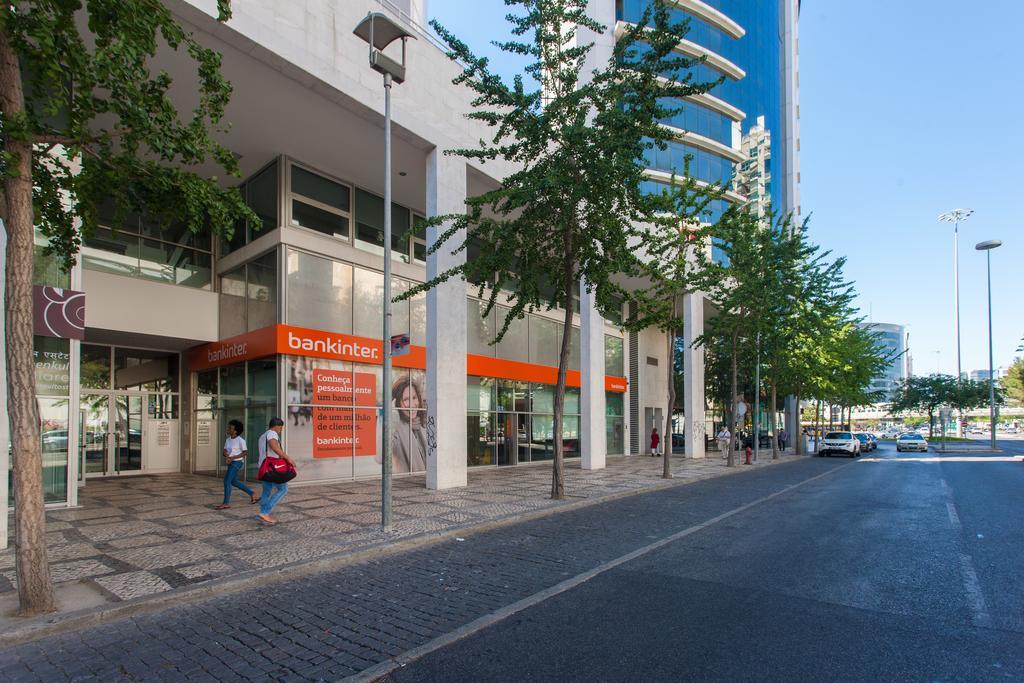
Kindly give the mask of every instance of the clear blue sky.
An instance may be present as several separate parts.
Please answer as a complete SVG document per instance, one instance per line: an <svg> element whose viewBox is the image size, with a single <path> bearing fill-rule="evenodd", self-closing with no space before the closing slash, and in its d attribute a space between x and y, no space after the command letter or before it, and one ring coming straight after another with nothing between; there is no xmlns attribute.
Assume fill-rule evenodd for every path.
<svg viewBox="0 0 1024 683"><path fill-rule="evenodd" d="M1000 0L967 5L951 0L859 0L855 2L804 1L800 27L802 208L811 218L811 239L849 259L845 274L856 283L863 314L875 321L908 325L915 374L956 371L956 348L953 309L953 226L936 220L939 213L958 207L974 208L975 214L960 229L960 279L962 366L965 371L988 368L985 257L973 245L986 239L1001 239L1005 244L992 253L995 366L1010 364L1024 332L1020 285L1024 269L1024 203L1024 154L1017 142L1018 116L1024 109L1024 1ZM523 62L506 57L487 44L508 37L502 0L428 0L429 13L480 53L492 57L498 71L511 75Z"/></svg>

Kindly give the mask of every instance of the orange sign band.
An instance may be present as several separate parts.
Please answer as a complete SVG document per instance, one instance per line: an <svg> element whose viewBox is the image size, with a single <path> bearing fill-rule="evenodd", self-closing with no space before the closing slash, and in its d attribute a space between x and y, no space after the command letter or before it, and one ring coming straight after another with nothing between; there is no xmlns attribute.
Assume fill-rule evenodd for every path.
<svg viewBox="0 0 1024 683"><path fill-rule="evenodd" d="M202 371L239 362L281 354L349 361L375 365L382 364L384 344L379 340L288 325L278 324L245 334L193 348L186 354L191 371ZM550 384L557 384L557 368L549 366L467 354L467 375ZM415 369L426 369L426 347L411 345L408 354L393 359L393 366ZM605 376L605 390L621 393L627 391L628 383L625 377ZM566 380L567 386L580 387L580 371L568 370Z"/></svg>

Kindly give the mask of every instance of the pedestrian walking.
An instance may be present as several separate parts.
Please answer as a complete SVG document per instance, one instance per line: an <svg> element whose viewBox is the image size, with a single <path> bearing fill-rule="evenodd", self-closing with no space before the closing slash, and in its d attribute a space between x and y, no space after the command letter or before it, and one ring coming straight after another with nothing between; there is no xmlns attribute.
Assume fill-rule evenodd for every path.
<svg viewBox="0 0 1024 683"><path fill-rule="evenodd" d="M260 466L268 457L284 459L293 469L296 466L280 445L280 437L284 428L284 421L278 417L272 417L268 425L268 429L258 439L259 462ZM263 486L260 507L260 512L257 516L264 524L275 524L276 520L270 517L270 513L285 495L288 489L287 483L278 483L267 481L261 481Z"/></svg>
<svg viewBox="0 0 1024 683"><path fill-rule="evenodd" d="M238 488L249 495L251 504L259 502L260 498L255 496L254 491L238 478L241 471L244 467L247 454L247 446L242 434L244 430L243 422L237 420L232 420L228 422L227 435L223 451L223 456L227 462L227 469L224 479L224 494L222 503L214 508L220 510L229 509L231 496L233 488Z"/></svg>
<svg viewBox="0 0 1024 683"><path fill-rule="evenodd" d="M781 428L778 433L779 449L785 451L787 442L788 438L788 435L785 428Z"/></svg>
<svg viewBox="0 0 1024 683"><path fill-rule="evenodd" d="M653 457L660 455L660 437L658 433L657 427L653 427L650 438L650 446L652 458Z"/></svg>
<svg viewBox="0 0 1024 683"><path fill-rule="evenodd" d="M720 452L724 455L722 456L727 458L731 440L731 434L724 424L716 436Z"/></svg>

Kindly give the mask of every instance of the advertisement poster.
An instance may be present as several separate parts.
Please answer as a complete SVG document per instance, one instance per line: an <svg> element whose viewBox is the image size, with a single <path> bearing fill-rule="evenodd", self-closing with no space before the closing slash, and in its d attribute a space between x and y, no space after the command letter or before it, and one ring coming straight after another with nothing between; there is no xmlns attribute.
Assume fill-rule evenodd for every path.
<svg viewBox="0 0 1024 683"><path fill-rule="evenodd" d="M341 406L372 405L376 403L376 378L374 374L315 368L312 373L312 397L313 455L314 459L359 456L371 456L376 454L377 414L374 408L345 409Z"/></svg>

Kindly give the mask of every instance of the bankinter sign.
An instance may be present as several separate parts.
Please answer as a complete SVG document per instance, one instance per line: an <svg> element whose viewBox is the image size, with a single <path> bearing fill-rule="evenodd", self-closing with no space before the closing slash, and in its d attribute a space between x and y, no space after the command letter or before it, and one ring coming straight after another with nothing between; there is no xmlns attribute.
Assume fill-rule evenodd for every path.
<svg viewBox="0 0 1024 683"><path fill-rule="evenodd" d="M290 351L302 351L304 355L320 355L331 358L337 358L367 362L379 362L381 358L381 342L362 343L359 338L342 335L337 336L316 332L318 339L287 329L287 346Z"/></svg>
<svg viewBox="0 0 1024 683"><path fill-rule="evenodd" d="M275 325L246 334L197 347L189 352L189 362L192 370L197 371L280 354L289 354L374 364L382 363L382 343L378 340L285 325Z"/></svg>

